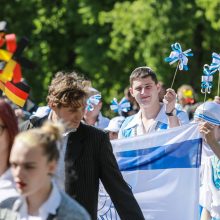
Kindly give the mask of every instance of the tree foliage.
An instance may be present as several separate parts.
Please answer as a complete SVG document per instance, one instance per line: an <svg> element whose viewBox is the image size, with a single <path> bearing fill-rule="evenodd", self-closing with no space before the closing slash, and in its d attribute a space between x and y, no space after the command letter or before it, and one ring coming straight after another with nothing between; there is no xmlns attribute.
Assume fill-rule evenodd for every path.
<svg viewBox="0 0 220 220"><path fill-rule="evenodd" d="M171 66L163 61L168 56L171 50L170 45L178 41L184 49L192 48L195 57L189 59L189 72L179 71L176 79L174 89L184 83L190 84L199 92L203 64L211 62L211 55L213 51L220 53L220 40L218 36L220 28L219 15L219 0L213 0L147 0L126 1L108 0L79 0L75 1L61 0L2 0L1 20L7 20L9 27L9 33L15 33L20 38L26 35L31 41L24 55L37 63L37 67L32 70L22 69L23 74L32 88L33 98L37 103L44 104L49 82L56 72L60 70L70 71L75 70L84 74L87 78L92 80L93 86L102 92L105 103L109 103L113 97L122 98L124 88L128 86L130 73L136 66L150 65L157 73L160 80L164 81L165 85L169 88L175 69L175 65Z"/></svg>

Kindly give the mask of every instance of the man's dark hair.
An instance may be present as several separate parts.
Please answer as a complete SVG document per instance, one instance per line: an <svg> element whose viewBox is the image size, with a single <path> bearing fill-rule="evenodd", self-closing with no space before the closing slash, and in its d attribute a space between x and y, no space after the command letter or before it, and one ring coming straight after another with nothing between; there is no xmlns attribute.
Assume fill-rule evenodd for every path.
<svg viewBox="0 0 220 220"><path fill-rule="evenodd" d="M134 80L138 79L142 79L147 77L151 77L152 79L155 83L156 84L158 84L158 80L156 75L150 67L144 66L142 67L138 67L134 70L133 71L130 76L130 86L132 86Z"/></svg>

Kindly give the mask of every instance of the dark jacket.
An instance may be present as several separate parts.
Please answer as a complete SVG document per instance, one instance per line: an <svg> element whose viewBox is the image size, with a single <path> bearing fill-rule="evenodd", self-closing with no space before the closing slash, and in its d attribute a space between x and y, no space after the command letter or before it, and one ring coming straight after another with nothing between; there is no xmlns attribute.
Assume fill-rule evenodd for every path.
<svg viewBox="0 0 220 220"><path fill-rule="evenodd" d="M101 180L106 190L110 196L119 215L122 220L142 220L144 218L139 206L127 184L124 180L121 174L112 150L111 144L107 134L104 132L94 127L81 123L76 132L69 134L65 157L65 190L68 194L79 202L90 214L93 220L97 220L97 206L98 202L99 180ZM46 119L46 117L39 120L40 121L35 120L35 125L41 125L42 121ZM22 127L27 129L31 127L30 122Z"/></svg>

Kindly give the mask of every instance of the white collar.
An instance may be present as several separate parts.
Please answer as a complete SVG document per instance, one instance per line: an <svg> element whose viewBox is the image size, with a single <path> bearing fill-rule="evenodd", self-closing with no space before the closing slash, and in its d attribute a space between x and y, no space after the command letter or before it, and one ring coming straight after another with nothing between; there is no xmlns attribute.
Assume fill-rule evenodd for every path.
<svg viewBox="0 0 220 220"><path fill-rule="evenodd" d="M141 115L141 110L139 110L139 112L135 114L132 120L126 125L124 129L129 129L137 126L142 124Z"/></svg>
<svg viewBox="0 0 220 220"><path fill-rule="evenodd" d="M47 201L43 203L44 204L40 207L39 211L40 215L41 213L47 215L52 214L56 214L57 209L59 206L61 202L61 195L59 190L56 184L52 181L52 185L53 185L52 191Z"/></svg>
<svg viewBox="0 0 220 220"><path fill-rule="evenodd" d="M78 131L77 130L77 128L73 128L71 129L70 129L64 132L63 135L65 137L69 135L69 133L74 132Z"/></svg>
<svg viewBox="0 0 220 220"><path fill-rule="evenodd" d="M52 190L47 200L43 203L39 209L39 215L40 219L45 220L48 218L49 214L51 214L55 215L59 206L60 206L61 200L61 195L59 190L56 184L52 181ZM26 200L24 197L17 199L13 207L13 210L18 211L20 211L19 212L21 219L29 217L28 216L28 210Z"/></svg>
<svg viewBox="0 0 220 220"><path fill-rule="evenodd" d="M133 118L127 125L124 129L127 129L135 127L139 125L142 125L142 121L141 116L142 113L140 109L139 112L135 114ZM157 121L161 122L162 123L168 124L168 120L166 115L165 112L165 106L162 102L161 105L160 103L161 107L159 112L154 120Z"/></svg>

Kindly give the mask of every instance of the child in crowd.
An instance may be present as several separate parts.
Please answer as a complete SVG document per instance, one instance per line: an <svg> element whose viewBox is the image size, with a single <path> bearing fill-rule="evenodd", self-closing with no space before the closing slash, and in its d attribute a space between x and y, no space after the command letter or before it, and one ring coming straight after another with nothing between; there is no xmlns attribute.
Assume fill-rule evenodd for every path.
<svg viewBox="0 0 220 220"><path fill-rule="evenodd" d="M181 109L187 112L188 115L190 120L193 119L193 116L196 109L201 103L198 103L196 100L196 95L194 90L192 86L190 85L184 84L178 88L177 92L177 96L178 104L179 104Z"/></svg>

